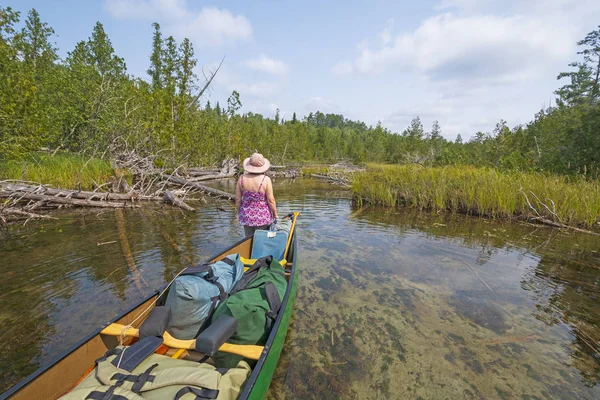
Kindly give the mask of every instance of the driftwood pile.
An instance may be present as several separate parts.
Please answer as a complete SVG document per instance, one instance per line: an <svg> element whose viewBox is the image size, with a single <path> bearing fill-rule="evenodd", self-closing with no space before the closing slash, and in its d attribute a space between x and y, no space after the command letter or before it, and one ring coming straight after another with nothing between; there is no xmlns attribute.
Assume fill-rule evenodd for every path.
<svg viewBox="0 0 600 400"><path fill-rule="evenodd" d="M52 217L42 212L68 207L121 208L133 208L140 207L139 202L152 201L164 202L188 211L195 211L183 200L190 201L195 200L206 201L202 195L210 195L232 201L236 198L233 194L208 187L197 182L214 179L229 178L235 176L238 170L238 161L234 159L224 160L219 169L190 168L181 175L177 175L177 170L170 174L155 167L151 159L140 157L134 152L119 155L114 161L115 169L131 171L135 177L131 189L124 179L118 178L109 184L98 185L95 191L72 190L48 187L42 184L12 180L0 181L0 224L23 219L48 219ZM201 195L188 198L192 193ZM102 192L102 190L112 189L112 192Z"/></svg>
<svg viewBox="0 0 600 400"><path fill-rule="evenodd" d="M94 191L73 190L54 188L38 183L10 180L0 182L0 224L23 219L45 219L53 218L43 212L68 207L121 208L139 208L141 202L164 202L188 211L195 210L185 202L198 200L206 202L204 196L211 196L229 201L235 201L235 195L205 185L204 181L232 178L240 173L239 159L226 159L216 168L180 167L171 172L156 167L152 157L141 157L134 150L117 154L112 162L115 171L128 171L134 176L131 188L122 177L115 178L113 182L96 185ZM280 178L295 178L301 176L300 168L282 166L272 166L267 175ZM347 181L329 176L329 180L335 180L346 185Z"/></svg>
<svg viewBox="0 0 600 400"><path fill-rule="evenodd" d="M280 166L272 165L266 173L266 175L272 178L280 178L293 179L298 178L302 175L300 170L292 167Z"/></svg>

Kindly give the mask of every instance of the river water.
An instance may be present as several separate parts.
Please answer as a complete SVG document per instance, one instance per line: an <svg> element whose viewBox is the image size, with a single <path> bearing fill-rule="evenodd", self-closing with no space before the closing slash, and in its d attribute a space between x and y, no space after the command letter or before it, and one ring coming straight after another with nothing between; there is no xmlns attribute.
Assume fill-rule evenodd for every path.
<svg viewBox="0 0 600 400"><path fill-rule="evenodd" d="M269 393L271 399L297 398L424 399L460 398L487 399L600 399L600 238L588 235L564 232L547 228L454 215L435 215L402 209L354 208L349 193L324 183L307 181L276 181L275 192L281 214L299 210L299 287L295 311L279 365ZM164 206L122 211L69 210L56 214L59 220L14 225L0 232L0 262L3 278L0 285L0 391L5 389L63 352L106 321L120 314L172 278L189 260L202 261L241 238L243 232L229 203L210 201L193 214ZM233 191L233 182L220 182L220 188ZM128 250L119 238L126 235Z"/></svg>

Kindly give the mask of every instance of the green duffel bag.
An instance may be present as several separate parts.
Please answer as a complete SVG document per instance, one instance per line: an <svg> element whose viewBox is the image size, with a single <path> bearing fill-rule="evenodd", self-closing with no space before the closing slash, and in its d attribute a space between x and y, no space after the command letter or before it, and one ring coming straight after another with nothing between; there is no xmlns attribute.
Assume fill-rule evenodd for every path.
<svg viewBox="0 0 600 400"><path fill-rule="evenodd" d="M281 301L285 294L287 287L284 268L271 256L258 259L232 291L229 298L220 304L216 309L212 317L213 322L222 315L232 316L238 321L237 330L227 342L237 344L265 345L281 306ZM235 367L242 357L228 353L218 352L213 356L216 367L225 368Z"/></svg>

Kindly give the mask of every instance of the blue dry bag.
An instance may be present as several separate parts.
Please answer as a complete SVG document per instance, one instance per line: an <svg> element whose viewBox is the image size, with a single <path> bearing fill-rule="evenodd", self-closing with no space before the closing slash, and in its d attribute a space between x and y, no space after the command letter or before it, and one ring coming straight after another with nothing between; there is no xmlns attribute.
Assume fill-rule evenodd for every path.
<svg viewBox="0 0 600 400"><path fill-rule="evenodd" d="M180 276L175 279L168 293L165 305L171 308L171 316L167 330L170 334L179 339L194 339L205 326L205 322L209 321L213 311L220 302L225 300L233 287L242 277L244 273L244 267L239 254L232 254L212 264L204 264L187 268Z"/></svg>

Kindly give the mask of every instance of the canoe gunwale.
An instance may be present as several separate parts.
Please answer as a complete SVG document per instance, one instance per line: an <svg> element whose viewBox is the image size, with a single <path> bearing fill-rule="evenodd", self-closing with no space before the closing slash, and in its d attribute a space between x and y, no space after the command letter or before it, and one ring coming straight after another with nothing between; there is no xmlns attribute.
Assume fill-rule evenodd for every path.
<svg viewBox="0 0 600 400"><path fill-rule="evenodd" d="M275 339L279 333L279 329L285 313L285 310L289 301L293 286L296 274L295 274L297 265L296 261L297 257L296 244L296 235L294 231L292 239L292 248L293 252L292 267L290 271L290 276L285 294L277 318L265 345L261 356L254 367L250 376L238 398L238 400L244 400L249 398L261 372L262 372L262 368L268 357ZM287 335L287 327L285 332Z"/></svg>
<svg viewBox="0 0 600 400"><path fill-rule="evenodd" d="M0 400L5 400L10 398L16 394L21 390L30 384L43 374L52 368L57 364L69 356L82 346L89 342L100 334L105 327L125 317L153 298L159 295L161 291L167 285L163 285L160 290L158 290L144 298L138 303L122 313L105 323L98 329L94 331L77 342L62 354L54 358L11 387L6 391L0 395ZM209 259L209 262L215 259L219 256L238 246L252 238L252 236L248 236L229 246ZM295 251L294 256L295 259Z"/></svg>

